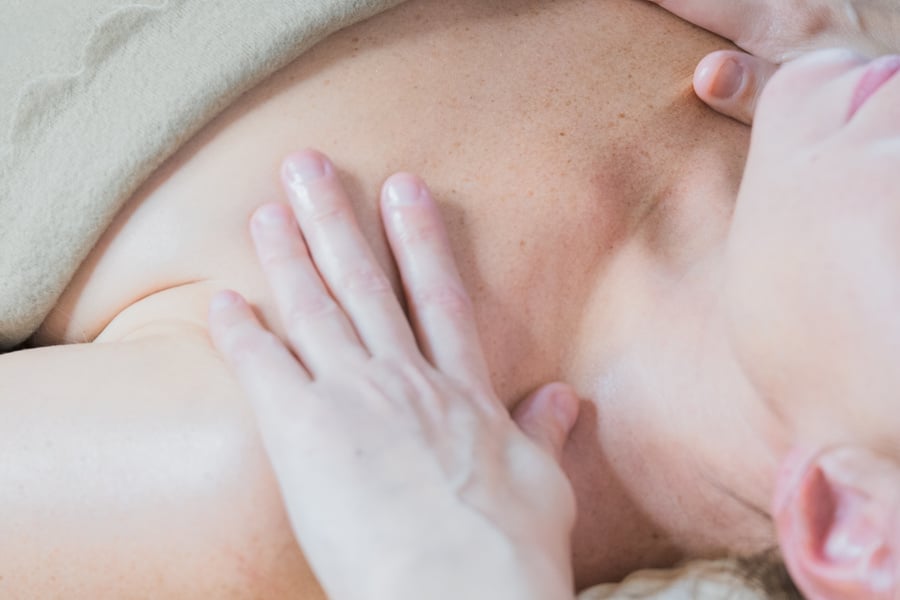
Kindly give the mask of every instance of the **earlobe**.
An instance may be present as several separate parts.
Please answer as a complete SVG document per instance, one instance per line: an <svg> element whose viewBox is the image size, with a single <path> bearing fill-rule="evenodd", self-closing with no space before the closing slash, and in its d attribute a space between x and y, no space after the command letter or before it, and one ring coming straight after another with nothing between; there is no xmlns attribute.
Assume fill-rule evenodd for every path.
<svg viewBox="0 0 900 600"><path fill-rule="evenodd" d="M786 465L791 475L780 478L774 515L783 554L790 572L805 594L814 599L896 598L898 593L896 570L899 539L895 519L900 481L897 465L866 450L858 449L841 449L823 453L803 463Z"/></svg>

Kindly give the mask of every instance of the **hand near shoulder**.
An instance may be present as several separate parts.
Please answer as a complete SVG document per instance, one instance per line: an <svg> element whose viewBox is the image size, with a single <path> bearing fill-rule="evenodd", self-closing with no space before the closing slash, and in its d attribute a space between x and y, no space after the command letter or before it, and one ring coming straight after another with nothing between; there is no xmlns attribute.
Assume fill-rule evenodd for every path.
<svg viewBox="0 0 900 600"><path fill-rule="evenodd" d="M574 493L556 460L577 416L578 401L571 389L559 383L541 388L510 415L493 390L475 327L471 306L456 269L437 208L423 183L410 175L395 175L385 185L381 207L386 232L400 272L415 331L361 233L331 162L311 150L289 158L283 175L292 206L268 205L256 212L251 229L261 263L275 296L289 340L284 343L262 327L242 297L229 292L217 297L209 315L213 340L233 368L257 413L260 432L274 467L296 536L327 593L334 599L421 598L549 599L573 597L569 539L575 516Z"/></svg>
<svg viewBox="0 0 900 600"><path fill-rule="evenodd" d="M701 62L695 73L694 84L698 96L713 108L742 122L751 123L760 94L781 64L814 50L836 47L853 49L870 57L900 52L900 4L894 0L649 0L691 22L730 40L747 52L723 51L712 53Z"/></svg>

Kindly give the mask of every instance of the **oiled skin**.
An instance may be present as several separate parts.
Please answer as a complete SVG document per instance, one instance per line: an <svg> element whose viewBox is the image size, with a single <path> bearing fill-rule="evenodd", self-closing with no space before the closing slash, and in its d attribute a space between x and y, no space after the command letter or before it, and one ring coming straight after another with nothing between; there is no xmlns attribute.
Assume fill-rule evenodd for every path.
<svg viewBox="0 0 900 600"><path fill-rule="evenodd" d="M701 107L690 93L690 76L697 59L724 43L639 0L482 1L412 0L399 8L334 36L240 100L169 161L135 196L93 252L34 341L41 345L105 342L16 353L0 359L3 401L0 442L6 467L0 469L0 511L13 517L0 527L0 597L38 597L316 598L320 595L292 538L244 402L205 336L206 302L216 289L233 288L258 305L261 315L280 331L269 294L256 265L245 223L258 204L282 198L276 175L281 157L298 148L315 147L333 156L358 204L359 220L392 273L374 208L378 187L395 170L422 174L442 204L464 279L472 293L497 388L510 405L539 383L568 379L590 398L595 364L606 358L593 341L624 336L617 323L641 318L621 299L645 294L644 275L655 269L674 269L725 231L746 153L747 130ZM598 462L586 433L568 463L583 506L596 499L601 486L609 517L586 510L576 535L576 571L581 585L622 576L634 568L669 564L686 555L712 554L729 542L668 525L669 511L642 499L644 489L610 464L602 481L586 465Z"/></svg>

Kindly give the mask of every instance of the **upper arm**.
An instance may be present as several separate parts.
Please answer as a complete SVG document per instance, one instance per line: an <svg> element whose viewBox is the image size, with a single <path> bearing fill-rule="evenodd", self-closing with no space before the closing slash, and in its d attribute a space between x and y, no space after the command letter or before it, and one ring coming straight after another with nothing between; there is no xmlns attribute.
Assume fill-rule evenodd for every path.
<svg viewBox="0 0 900 600"><path fill-rule="evenodd" d="M0 597L130 597L147 594L184 598L321 597L291 534L250 413L204 333L194 331L147 333L129 341L46 347L0 355L0 463L0 566Z"/></svg>

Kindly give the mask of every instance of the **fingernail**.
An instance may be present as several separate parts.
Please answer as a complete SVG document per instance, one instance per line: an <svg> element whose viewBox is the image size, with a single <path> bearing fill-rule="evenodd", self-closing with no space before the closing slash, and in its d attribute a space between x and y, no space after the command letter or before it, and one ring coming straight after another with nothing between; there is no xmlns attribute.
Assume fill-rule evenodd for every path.
<svg viewBox="0 0 900 600"><path fill-rule="evenodd" d="M553 414L558 423L565 431L569 431L573 426L577 418L578 409L578 405L573 396L572 392L568 390L560 390L555 392L552 397Z"/></svg>
<svg viewBox="0 0 900 600"><path fill-rule="evenodd" d="M403 174L392 176L386 187L386 193L387 203L391 206L402 206L415 204L423 200L424 190L418 179L411 175Z"/></svg>
<svg viewBox="0 0 900 600"><path fill-rule="evenodd" d="M240 301L240 296L233 291L227 290L216 294L210 301L210 311L219 311L236 306Z"/></svg>
<svg viewBox="0 0 900 600"><path fill-rule="evenodd" d="M286 158L283 167L283 176L287 184L292 186L299 185L304 185L321 178L332 173L332 167L329 161L323 156L315 152L309 151L304 151L293 154Z"/></svg>
<svg viewBox="0 0 900 600"><path fill-rule="evenodd" d="M742 86L744 78L744 68L736 59L728 59L722 63L715 76L710 89L711 96L721 100L726 100L735 96Z"/></svg>
<svg viewBox="0 0 900 600"><path fill-rule="evenodd" d="M267 228L268 228L280 225L286 221L284 211L278 205L267 205L258 209L253 216L253 224Z"/></svg>

